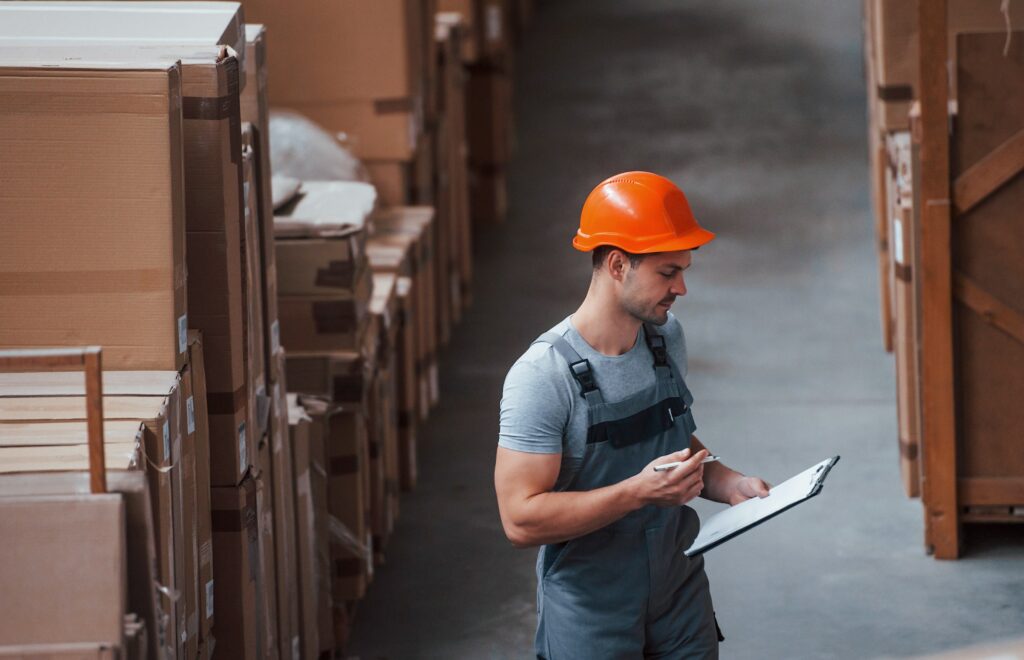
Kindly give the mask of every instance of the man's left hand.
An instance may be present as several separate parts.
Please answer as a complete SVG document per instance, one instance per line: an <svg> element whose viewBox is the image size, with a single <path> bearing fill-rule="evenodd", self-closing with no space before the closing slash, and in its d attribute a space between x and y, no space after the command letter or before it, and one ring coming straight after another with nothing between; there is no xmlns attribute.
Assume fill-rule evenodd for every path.
<svg viewBox="0 0 1024 660"><path fill-rule="evenodd" d="M732 493L729 499L729 505L735 505L754 497L767 497L771 487L768 483L757 477L743 477L736 482Z"/></svg>

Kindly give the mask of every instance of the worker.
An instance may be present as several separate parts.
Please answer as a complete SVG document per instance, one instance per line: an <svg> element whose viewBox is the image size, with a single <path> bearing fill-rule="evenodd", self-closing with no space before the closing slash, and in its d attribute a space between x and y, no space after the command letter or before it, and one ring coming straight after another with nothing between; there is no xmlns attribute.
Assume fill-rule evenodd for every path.
<svg viewBox="0 0 1024 660"><path fill-rule="evenodd" d="M504 384L494 482L504 531L515 547L538 547L536 657L548 660L619 658L716 658L721 640L701 555L689 559L684 553L699 533L699 518L686 504L698 496L728 504L768 495L769 484L730 469L720 462L702 463L709 452L694 434L693 397L686 385L687 355L682 327L669 308L686 290L684 272L691 266L694 250L714 239L714 234L699 226L682 191L666 178L649 172L625 172L601 182L585 200L573 247L592 254L593 271L587 295L576 312L539 337L509 370ZM674 469L654 471L656 465L681 461Z"/></svg>

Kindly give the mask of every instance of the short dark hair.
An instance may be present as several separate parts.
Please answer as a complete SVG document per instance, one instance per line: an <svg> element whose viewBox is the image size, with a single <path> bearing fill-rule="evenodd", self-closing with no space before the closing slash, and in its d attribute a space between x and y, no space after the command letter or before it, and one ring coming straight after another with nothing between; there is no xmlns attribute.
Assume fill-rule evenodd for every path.
<svg viewBox="0 0 1024 660"><path fill-rule="evenodd" d="M592 250L592 261L594 270L598 270L606 259L609 253L613 250L617 250L624 254L628 259L632 268L636 268L646 255L642 254L632 253L612 245L601 245Z"/></svg>

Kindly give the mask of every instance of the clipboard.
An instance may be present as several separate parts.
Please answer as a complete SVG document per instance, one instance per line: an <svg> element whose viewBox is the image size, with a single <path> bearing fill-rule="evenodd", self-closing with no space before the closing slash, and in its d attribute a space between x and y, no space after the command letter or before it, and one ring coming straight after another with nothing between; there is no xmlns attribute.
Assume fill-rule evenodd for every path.
<svg viewBox="0 0 1024 660"><path fill-rule="evenodd" d="M813 466L771 489L767 497L750 499L721 511L702 523L700 532L694 542L685 552L686 557L695 557L737 536L815 496L822 490L825 479L834 465L839 461L840 456L834 456Z"/></svg>

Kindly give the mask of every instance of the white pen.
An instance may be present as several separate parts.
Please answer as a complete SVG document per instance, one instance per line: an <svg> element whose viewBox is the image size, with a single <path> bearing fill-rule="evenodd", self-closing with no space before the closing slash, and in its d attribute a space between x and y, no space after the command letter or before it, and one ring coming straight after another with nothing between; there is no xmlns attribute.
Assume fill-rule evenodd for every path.
<svg viewBox="0 0 1024 660"><path fill-rule="evenodd" d="M667 471L684 464L681 460L667 463L654 466L654 471ZM701 464L705 464L719 461L720 457L716 455L710 455L702 460Z"/></svg>

